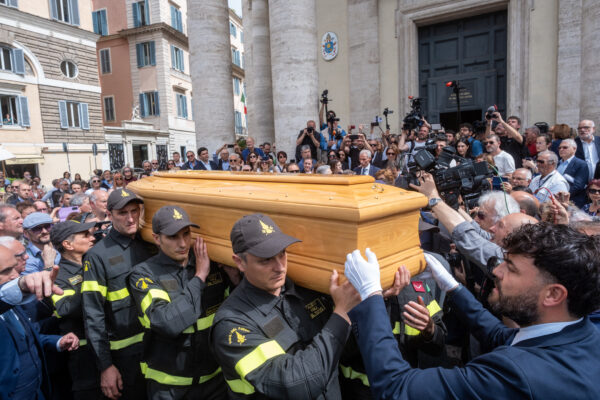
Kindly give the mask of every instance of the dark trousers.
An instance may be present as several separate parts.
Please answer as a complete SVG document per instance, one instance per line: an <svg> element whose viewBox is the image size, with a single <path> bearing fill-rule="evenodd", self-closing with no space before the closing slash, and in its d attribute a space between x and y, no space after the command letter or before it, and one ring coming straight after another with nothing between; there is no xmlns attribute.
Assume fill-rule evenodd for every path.
<svg viewBox="0 0 600 400"><path fill-rule="evenodd" d="M227 399L227 386L221 373L208 381L200 385L184 386L174 386L164 385L150 379L147 380L147 391L149 400L190 400L194 399L211 400L223 400Z"/></svg>
<svg viewBox="0 0 600 400"><path fill-rule="evenodd" d="M142 359L142 344L138 343L121 350L112 352L112 359L113 363L120 373L123 381L123 389L121 392L121 399L126 400L143 400L147 399L146 394L146 383L141 371L140 363Z"/></svg>

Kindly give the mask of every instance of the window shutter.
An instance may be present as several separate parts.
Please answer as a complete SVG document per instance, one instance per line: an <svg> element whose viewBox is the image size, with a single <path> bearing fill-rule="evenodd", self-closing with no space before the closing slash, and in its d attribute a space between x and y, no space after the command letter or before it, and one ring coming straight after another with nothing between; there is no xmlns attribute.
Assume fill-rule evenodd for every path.
<svg viewBox="0 0 600 400"><path fill-rule="evenodd" d="M184 54L183 50L180 50L179 55L180 68L181 72L185 72L184 55Z"/></svg>
<svg viewBox="0 0 600 400"><path fill-rule="evenodd" d="M172 64L172 68L176 69L176 59L175 46L173 45L171 45L171 52Z"/></svg>
<svg viewBox="0 0 600 400"><path fill-rule="evenodd" d="M8 5L12 7L18 7L18 0L9 0Z"/></svg>
<svg viewBox="0 0 600 400"><path fill-rule="evenodd" d="M141 23L140 19L139 4L135 2L133 3L132 4L133 26L135 27L139 27Z"/></svg>
<svg viewBox="0 0 600 400"><path fill-rule="evenodd" d="M57 18L58 20L58 15L56 2L55 1L57 0L49 0L50 8L49 6L50 10L51 18L56 20Z"/></svg>
<svg viewBox="0 0 600 400"><path fill-rule="evenodd" d="M171 26L176 29L177 29L177 25L176 8L172 5L170 5L171 17Z"/></svg>
<svg viewBox="0 0 600 400"><path fill-rule="evenodd" d="M183 113L183 117L187 119L188 118L187 105L187 97L182 95L182 103Z"/></svg>
<svg viewBox="0 0 600 400"><path fill-rule="evenodd" d="M155 52L155 43L156 42L152 41L150 42L149 42L150 60L150 65L154 66L156 65Z"/></svg>
<svg viewBox="0 0 600 400"><path fill-rule="evenodd" d="M108 35L107 16L107 11L105 10L100 10L100 22L101 30L100 28L101 35Z"/></svg>
<svg viewBox="0 0 600 400"><path fill-rule="evenodd" d="M61 129L67 129L68 127L68 121L67 108L66 101L58 101L59 110L60 124Z"/></svg>
<svg viewBox="0 0 600 400"><path fill-rule="evenodd" d="M17 74L25 74L25 67L24 54L22 49L16 49L16 48L12 50L13 56L13 71Z"/></svg>
<svg viewBox="0 0 600 400"><path fill-rule="evenodd" d="M71 16L70 20L72 25L74 25L79 26L80 24L79 14L78 5L78 0L70 0L70 8Z"/></svg>
<svg viewBox="0 0 600 400"><path fill-rule="evenodd" d="M144 4L145 20L146 25L149 25L150 23L149 3L148 1L149 0L144 0Z"/></svg>
<svg viewBox="0 0 600 400"><path fill-rule="evenodd" d="M141 118L146 116L146 108L144 104L145 97L143 93L140 93L139 98L139 110Z"/></svg>
<svg viewBox="0 0 600 400"><path fill-rule="evenodd" d="M90 128L89 123L88 104L86 103L79 103L79 107L80 123L81 128L85 130L89 130Z"/></svg>
<svg viewBox="0 0 600 400"><path fill-rule="evenodd" d="M28 107L28 101L27 97L22 96L18 96L19 109L19 113L18 118L19 122L22 127L29 127L30 125L30 119Z"/></svg>
<svg viewBox="0 0 600 400"><path fill-rule="evenodd" d="M176 94L176 100L177 112L177 116L180 117L182 116L181 100L181 96L180 94Z"/></svg>
<svg viewBox="0 0 600 400"><path fill-rule="evenodd" d="M143 66L143 43L137 43L136 46L137 64L138 68Z"/></svg>
<svg viewBox="0 0 600 400"><path fill-rule="evenodd" d="M155 115L160 115L159 97L159 92L157 91L154 92L155 108Z"/></svg>
<svg viewBox="0 0 600 400"><path fill-rule="evenodd" d="M181 32L183 32L182 18L182 14L180 10L177 10L177 29Z"/></svg>
<svg viewBox="0 0 600 400"><path fill-rule="evenodd" d="M93 25L93 29L94 33L99 34L101 34L101 29L99 25L99 11L93 11L92 14Z"/></svg>

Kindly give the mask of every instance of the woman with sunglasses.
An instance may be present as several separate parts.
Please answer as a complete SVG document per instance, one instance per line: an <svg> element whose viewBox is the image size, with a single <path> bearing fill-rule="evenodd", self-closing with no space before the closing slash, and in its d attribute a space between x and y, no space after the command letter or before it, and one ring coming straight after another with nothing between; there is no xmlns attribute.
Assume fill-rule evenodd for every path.
<svg viewBox="0 0 600 400"><path fill-rule="evenodd" d="M287 153L283 151L279 151L278 153L277 151L277 163L275 167L275 172L281 173L285 172L286 162L287 164Z"/></svg>
<svg viewBox="0 0 600 400"><path fill-rule="evenodd" d="M589 182L588 186L587 191L588 196L591 202L583 206L582 210L590 215L595 217L600 215L599 210L600 212L600 179L594 179Z"/></svg>
<svg viewBox="0 0 600 400"><path fill-rule="evenodd" d="M115 172L113 176L113 190L124 188L125 186L124 178L122 173L120 172Z"/></svg>
<svg viewBox="0 0 600 400"><path fill-rule="evenodd" d="M262 156L257 166L257 167L256 171L260 173L270 173L274 172L272 166L271 167L272 161L269 156L264 156L263 158Z"/></svg>
<svg viewBox="0 0 600 400"><path fill-rule="evenodd" d="M258 170L259 164L259 158L257 154L255 153L249 153L247 159L246 164L250 166L252 171L256 172Z"/></svg>
<svg viewBox="0 0 600 400"><path fill-rule="evenodd" d="M290 173L300 173L300 169L298 165L294 162L290 162L286 167L285 172Z"/></svg>
<svg viewBox="0 0 600 400"><path fill-rule="evenodd" d="M386 156L387 160L383 163L383 169L389 168L393 168L397 170L402 170L402 162L403 158L400 153L398 147L393 144L386 148Z"/></svg>

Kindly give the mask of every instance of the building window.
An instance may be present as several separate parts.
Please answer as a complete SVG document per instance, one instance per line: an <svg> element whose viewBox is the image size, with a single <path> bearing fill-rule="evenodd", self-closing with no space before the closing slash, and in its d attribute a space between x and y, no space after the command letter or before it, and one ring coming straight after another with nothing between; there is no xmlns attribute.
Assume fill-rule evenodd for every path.
<svg viewBox="0 0 600 400"><path fill-rule="evenodd" d="M235 125L235 133L238 134L238 135L243 133L242 116L241 112L237 111L234 111Z"/></svg>
<svg viewBox="0 0 600 400"><path fill-rule="evenodd" d="M78 0L50 0L50 6L51 18L59 21L74 25L79 25L79 19Z"/></svg>
<svg viewBox="0 0 600 400"><path fill-rule="evenodd" d="M234 77L233 80L234 90L234 94L236 95L240 95L240 90L241 82L239 78Z"/></svg>
<svg viewBox="0 0 600 400"><path fill-rule="evenodd" d="M69 101L58 101L61 130L62 129L75 128L80 128L86 130L90 130L89 125L88 104L79 102Z"/></svg>
<svg viewBox="0 0 600 400"><path fill-rule="evenodd" d="M237 29L235 25L231 22L230 23L230 35L234 37L235 39L237 36Z"/></svg>
<svg viewBox="0 0 600 400"><path fill-rule="evenodd" d="M157 91L150 92L140 93L139 98L140 109L140 113L141 117L153 116L157 116L160 114L159 105L159 95Z"/></svg>
<svg viewBox="0 0 600 400"><path fill-rule="evenodd" d="M0 47L0 69L3 70L8 71L12 71L13 69L13 64L12 59L13 55L13 51L11 48L5 47Z"/></svg>
<svg viewBox="0 0 600 400"><path fill-rule="evenodd" d="M18 7L18 0L0 0L0 4L5 5L12 7Z"/></svg>
<svg viewBox="0 0 600 400"><path fill-rule="evenodd" d="M19 74L25 74L25 65L24 54L22 49L11 48L6 46L0 46L0 70L13 72Z"/></svg>
<svg viewBox="0 0 600 400"><path fill-rule="evenodd" d="M236 65L241 67L241 64L240 53L237 49L233 48L232 49L232 62Z"/></svg>
<svg viewBox="0 0 600 400"><path fill-rule="evenodd" d="M104 103L104 113L105 121L115 121L115 112L114 101L114 97L110 96L111 97L104 97L103 101Z"/></svg>
<svg viewBox="0 0 600 400"><path fill-rule="evenodd" d="M69 78L74 78L77 76L78 72L77 66L72 61L68 61L66 60L61 62L60 68L63 75Z"/></svg>
<svg viewBox="0 0 600 400"><path fill-rule="evenodd" d="M188 118L187 105L187 98L184 94L176 93L177 115L178 117L187 119Z"/></svg>
<svg viewBox="0 0 600 400"><path fill-rule="evenodd" d="M107 18L107 12L105 8L101 10L95 11L92 12L93 28L95 33L103 36L108 35Z"/></svg>
<svg viewBox="0 0 600 400"><path fill-rule="evenodd" d="M172 68L182 72L184 72L184 54L183 50L173 45L171 45L171 46Z"/></svg>
<svg viewBox="0 0 600 400"><path fill-rule="evenodd" d="M150 65L154 66L156 65L155 54L155 41L145 42L136 44L137 62L137 66L142 67Z"/></svg>
<svg viewBox="0 0 600 400"><path fill-rule="evenodd" d="M108 143L108 150L110 166L111 170L117 170L122 168L125 166L124 153L124 148L123 144L119 143Z"/></svg>
<svg viewBox="0 0 600 400"><path fill-rule="evenodd" d="M17 125L24 127L30 127L28 104L27 97L22 96L0 95L0 107L2 115L0 119L0 125L7 126Z"/></svg>
<svg viewBox="0 0 600 400"><path fill-rule="evenodd" d="M149 7L148 0L143 1L137 1L132 4L133 10L133 23L134 27L138 27L148 25L150 24L149 11Z"/></svg>
<svg viewBox="0 0 600 400"><path fill-rule="evenodd" d="M181 11L176 7L174 5L170 5L171 15L171 26L175 29L183 33L182 15Z"/></svg>
<svg viewBox="0 0 600 400"><path fill-rule="evenodd" d="M100 60L101 72L103 74L107 74L111 73L111 66L110 49L101 49L99 52L100 56Z"/></svg>

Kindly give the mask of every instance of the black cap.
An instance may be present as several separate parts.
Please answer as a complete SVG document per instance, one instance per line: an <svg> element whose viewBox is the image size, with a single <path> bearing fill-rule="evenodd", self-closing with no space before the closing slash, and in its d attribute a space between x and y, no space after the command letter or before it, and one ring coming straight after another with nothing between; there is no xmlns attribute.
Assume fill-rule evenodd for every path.
<svg viewBox="0 0 600 400"><path fill-rule="evenodd" d="M50 233L50 238L53 246L57 247L65 240L70 236L74 234L84 232L96 226L96 222L82 223L72 220L68 220L54 225Z"/></svg>
<svg viewBox="0 0 600 400"><path fill-rule="evenodd" d="M109 196L107 202L107 210L117 209L121 209L126 206L129 202L134 201L143 204L143 200L139 198L131 191L127 189L124 188L113 191Z"/></svg>
<svg viewBox="0 0 600 400"><path fill-rule="evenodd" d="M189 226L199 228L199 226L191 221L187 213L181 208L177 206L163 206L155 213L152 219L152 231L157 234L174 235L182 229Z"/></svg>
<svg viewBox="0 0 600 400"><path fill-rule="evenodd" d="M302 240L284 234L280 229L268 216L261 214L253 214L245 216L236 222L233 227L230 235L233 251L236 254L247 252L257 257L264 258L269 258L278 254L292 244Z"/></svg>

